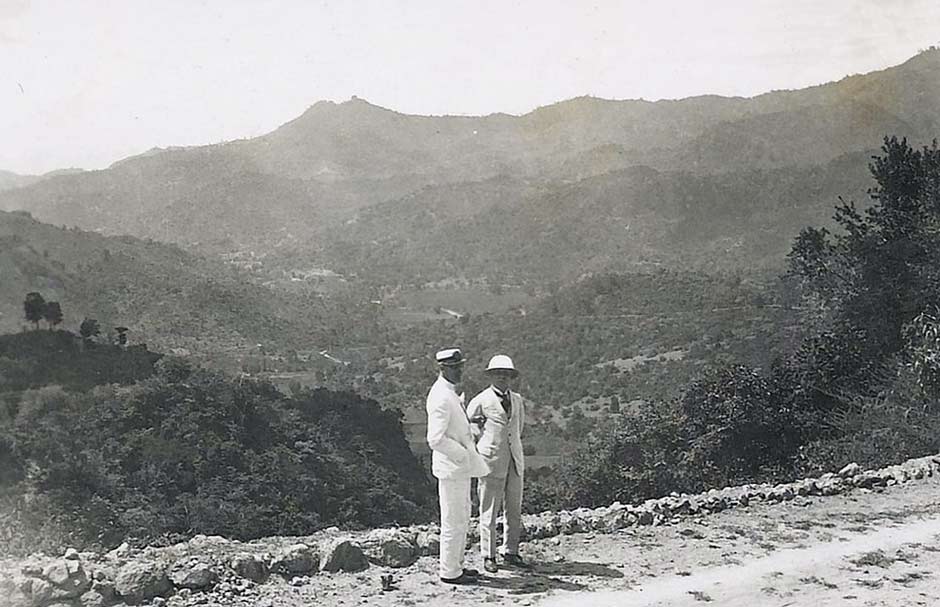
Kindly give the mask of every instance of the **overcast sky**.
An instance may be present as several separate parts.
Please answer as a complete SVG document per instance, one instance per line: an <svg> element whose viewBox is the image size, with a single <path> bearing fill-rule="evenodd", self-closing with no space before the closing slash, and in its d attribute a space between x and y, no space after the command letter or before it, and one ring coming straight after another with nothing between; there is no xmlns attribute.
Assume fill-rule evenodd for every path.
<svg viewBox="0 0 940 607"><path fill-rule="evenodd" d="M768 90L804 87L899 64L928 46L940 44L940 0L770 0L474 1L156 0L0 0L0 169L32 174L65 167L101 168L118 159L157 146L205 144L262 134L295 117L319 99L342 101L356 95L384 107L415 114L524 113L542 105L585 94L608 98L679 98L705 93L751 96Z"/></svg>

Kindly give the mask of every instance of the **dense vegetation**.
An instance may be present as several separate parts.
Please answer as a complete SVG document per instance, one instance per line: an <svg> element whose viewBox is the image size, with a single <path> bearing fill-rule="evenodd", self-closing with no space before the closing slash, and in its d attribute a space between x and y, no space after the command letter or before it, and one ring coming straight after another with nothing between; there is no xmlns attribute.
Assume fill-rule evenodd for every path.
<svg viewBox="0 0 940 607"><path fill-rule="evenodd" d="M69 332L40 330L24 333L4 335L0 338L0 393L5 398L14 398L20 391L51 385L60 385L72 391L86 390L96 385L114 383L126 384L147 376L152 372L152 367L162 356L139 346L125 349L105 344L89 342L79 339Z"/></svg>
<svg viewBox="0 0 940 607"><path fill-rule="evenodd" d="M661 270L627 274L604 273L586 277L576 283L556 290L532 305L502 313L471 314L461 318L401 326L376 319L371 332L363 332L361 340L333 353L353 364L324 367L315 373L316 382L337 389L347 386L420 419L423 415L422 396L435 372L428 356L441 344L460 344L469 357L464 388L470 395L483 388L483 370L489 356L498 352L510 353L523 373L516 387L533 402L525 439L538 455L558 455L578 448L588 431L607 418L632 413L639 402L670 400L707 366L736 363L765 368L798 341L792 305L766 281L749 280L733 273L715 275Z"/></svg>
<svg viewBox="0 0 940 607"><path fill-rule="evenodd" d="M870 168L877 185L871 191L873 205L863 213L847 202L835 209L839 232L810 228L800 234L789 257L790 276L802 286L804 336L797 350L763 370L737 366L719 368L697 379L675 400L649 405L615 425L599 428L551 481L534 484L528 507L597 505L617 499L631 501L673 491L692 491L718 485L828 470L852 460L869 467L940 449L940 423L935 415L939 373L936 303L940 298L937 257L940 251L940 150L935 146L918 150L895 138L885 140L882 156L874 158Z"/></svg>
<svg viewBox="0 0 940 607"><path fill-rule="evenodd" d="M303 534L331 524L352 527L427 520L433 503L431 486L404 439L399 414L353 394L322 390L304 391L287 398L265 382L232 379L220 373L192 366L181 360L102 345L80 352L77 338L65 332L39 331L0 337L3 352L23 369L32 369L29 381L5 374L0 390L5 407L0 412L0 481L5 505L16 514L4 522L5 532L18 525L16 536L5 538L8 550L36 548L41 539L54 543L64 538L33 536L36 530L23 523L48 526L50 517L70 529L69 542L112 544L128 537L151 541L167 540L202 532L246 539L275 534ZM47 520L30 519L37 504L45 504ZM107 383L88 389L89 377Z"/></svg>

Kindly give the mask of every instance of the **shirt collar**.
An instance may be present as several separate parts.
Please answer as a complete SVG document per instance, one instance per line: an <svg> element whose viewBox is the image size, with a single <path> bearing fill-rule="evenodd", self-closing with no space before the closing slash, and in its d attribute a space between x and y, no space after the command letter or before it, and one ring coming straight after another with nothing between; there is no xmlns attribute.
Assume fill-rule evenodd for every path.
<svg viewBox="0 0 940 607"><path fill-rule="evenodd" d="M499 390L495 385L491 385L490 387L491 389L498 397L502 398L505 396L509 394L509 393L508 389L505 393Z"/></svg>
<svg viewBox="0 0 940 607"><path fill-rule="evenodd" d="M456 384L452 383L448 380L441 374L439 377L439 381L442 382L445 387L449 389L455 393L457 393L457 388Z"/></svg>

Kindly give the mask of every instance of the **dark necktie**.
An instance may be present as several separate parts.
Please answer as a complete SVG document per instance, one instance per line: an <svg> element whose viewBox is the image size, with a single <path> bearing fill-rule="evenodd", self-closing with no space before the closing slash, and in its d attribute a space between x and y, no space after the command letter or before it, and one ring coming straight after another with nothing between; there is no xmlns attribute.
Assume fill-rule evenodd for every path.
<svg viewBox="0 0 940 607"><path fill-rule="evenodd" d="M507 417L507 418L511 417L511 398L510 394L507 390L506 392L500 395L501 402Z"/></svg>

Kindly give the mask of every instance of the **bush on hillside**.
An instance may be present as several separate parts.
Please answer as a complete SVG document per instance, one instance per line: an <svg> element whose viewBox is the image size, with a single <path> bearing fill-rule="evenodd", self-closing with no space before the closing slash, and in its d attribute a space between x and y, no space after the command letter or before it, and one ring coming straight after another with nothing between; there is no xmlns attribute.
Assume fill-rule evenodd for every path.
<svg viewBox="0 0 940 607"><path fill-rule="evenodd" d="M802 287L804 302L809 308L803 320L815 330L809 341L828 343L814 362L815 383L828 392L844 390L874 395L884 383L877 371L892 357L905 348L904 327L938 301L940 293L940 233L936 228L940 219L940 150L935 143L917 151L904 140L885 138L881 156L875 157L869 167L876 184L870 191L873 204L862 212L851 202L837 205L833 219L840 229L835 233L823 228L807 228L796 238L788 259L790 276Z"/></svg>
<svg viewBox="0 0 940 607"><path fill-rule="evenodd" d="M286 398L267 383L231 379L172 359L161 362L155 375L131 386L100 386L87 393L71 393L53 385L24 392L9 434L12 439L11 464L30 471L25 484L48 496L86 530L86 538L112 544L128 536L150 541L200 533L247 539L268 535L309 533L325 525L356 527L425 521L433 510L433 490L405 441L399 416L351 393L308 391L295 398Z"/></svg>
<svg viewBox="0 0 940 607"><path fill-rule="evenodd" d="M542 479L528 503L531 509L552 505L558 507L598 506L618 501L628 504L674 492L692 492L754 480L772 480L786 476L801 445L818 434L813 410L801 406L802 393L785 372L778 371L767 376L747 367L737 366L710 371L692 383L681 397L670 402L643 404L637 413L595 430L576 454L562 465L555 479Z"/></svg>
<svg viewBox="0 0 940 607"><path fill-rule="evenodd" d="M875 396L857 396L849 400L827 420L829 430L828 437L810 442L801 449L798 460L800 473L810 475L832 470L854 461L864 468L875 468L912 458L940 452L940 419L937 415L933 397L923 395L917 375L908 368L898 365L899 373L893 384Z"/></svg>
<svg viewBox="0 0 940 607"><path fill-rule="evenodd" d="M712 371L692 382L680 400L683 422L681 430L685 437L686 451L682 460L688 476L695 478L699 489L774 478L792 467L792 460L801 445L818 435L820 415L787 368L779 365L766 375L745 366L733 366Z"/></svg>
<svg viewBox="0 0 940 607"><path fill-rule="evenodd" d="M665 407L646 410L641 417L596 430L582 450L561 468L554 490L540 489L539 498L553 497L560 506L597 505L614 501L635 501L674 491L690 491L740 482L772 480L800 471L807 474L833 470L850 461L872 467L940 450L940 428L934 404L940 391L940 321L931 313L940 297L940 231L940 150L936 144L916 151L903 140L885 138L882 154L869 165L877 185L871 191L872 207L860 212L851 202L838 205L834 218L841 231L807 228L798 237L789 256L790 275L803 297L802 342L796 352L773 365L769 374L730 364L693 381L680 399Z"/></svg>
<svg viewBox="0 0 940 607"><path fill-rule="evenodd" d="M684 490L691 485L690 479L684 478L679 456L684 450L681 428L683 417L680 409L674 403L670 405L643 405L637 413L605 426L587 436L581 449L565 460L554 474L542 476L527 484L525 498L527 511L563 508L594 507L618 501L630 503L674 490Z"/></svg>
<svg viewBox="0 0 940 607"><path fill-rule="evenodd" d="M913 319L905 328L904 332L907 340L906 359L906 370L912 374L918 390L918 395L928 400L925 406L934 405L940 396L940 308L933 306L931 313L923 312Z"/></svg>
<svg viewBox="0 0 940 607"><path fill-rule="evenodd" d="M109 383L128 384L150 376L156 363L163 355L142 348L124 349L113 346L97 344L84 344L81 338L68 331L32 331L24 333L0 335L0 392L15 392L55 384L69 390L87 390L94 386Z"/></svg>

